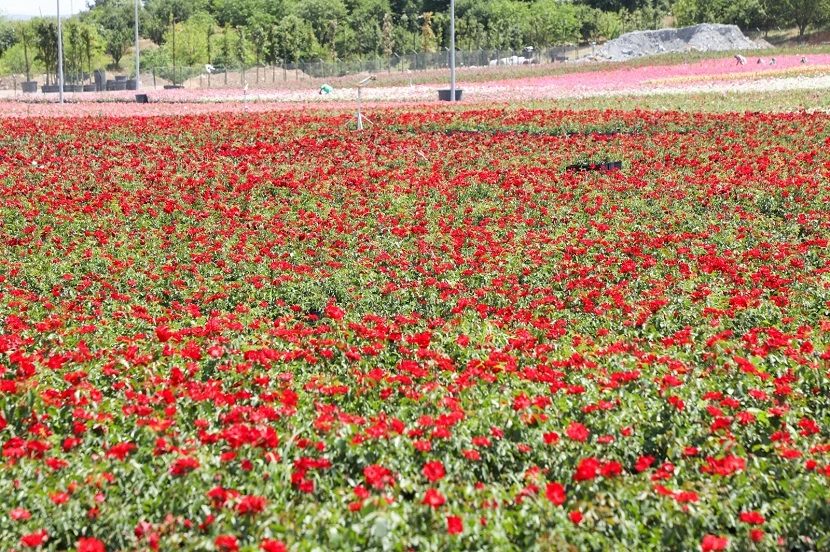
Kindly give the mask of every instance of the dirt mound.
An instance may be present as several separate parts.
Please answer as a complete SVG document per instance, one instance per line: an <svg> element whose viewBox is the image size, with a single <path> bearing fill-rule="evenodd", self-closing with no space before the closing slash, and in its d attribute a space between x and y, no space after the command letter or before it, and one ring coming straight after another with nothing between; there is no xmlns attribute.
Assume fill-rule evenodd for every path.
<svg viewBox="0 0 830 552"><path fill-rule="evenodd" d="M597 59L605 61L624 61L635 58L666 53L681 53L689 51L757 50L760 46L745 36L736 25L702 24L694 26L677 29L671 28L653 31L638 31L625 34L605 44L595 55Z"/></svg>

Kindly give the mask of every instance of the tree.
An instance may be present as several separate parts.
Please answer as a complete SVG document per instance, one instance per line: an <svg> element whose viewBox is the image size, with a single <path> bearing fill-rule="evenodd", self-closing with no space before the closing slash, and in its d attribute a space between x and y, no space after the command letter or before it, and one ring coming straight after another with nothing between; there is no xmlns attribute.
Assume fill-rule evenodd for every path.
<svg viewBox="0 0 830 552"><path fill-rule="evenodd" d="M11 47L18 43L18 34L15 30L15 27L0 14L0 57Z"/></svg>
<svg viewBox="0 0 830 552"><path fill-rule="evenodd" d="M469 50L480 49L482 44L486 43L486 31L482 23L472 14L468 14L463 17L456 19L456 41L460 48ZM558 4L556 0L551 1Z"/></svg>
<svg viewBox="0 0 830 552"><path fill-rule="evenodd" d="M175 24L175 40L173 36L174 26L168 27L168 33L165 37L165 42L162 48L166 50L169 58L175 59L184 66L195 66L209 63L209 36L216 23L207 12L197 12L184 22Z"/></svg>
<svg viewBox="0 0 830 552"><path fill-rule="evenodd" d="M570 3L563 3L558 0L538 0L530 6L530 13L528 29L528 42L536 48L547 45L573 43L579 42L580 34L579 8Z"/></svg>
<svg viewBox="0 0 830 552"><path fill-rule="evenodd" d="M436 37L431 25L431 21L433 14L432 12L424 12L422 15L423 23L421 27L421 52L432 52L436 51L437 47Z"/></svg>
<svg viewBox="0 0 830 552"><path fill-rule="evenodd" d="M383 17L381 44L383 55L390 58L394 52L394 42L392 17L390 13L385 13Z"/></svg>
<svg viewBox="0 0 830 552"><path fill-rule="evenodd" d="M803 37L808 27L814 27L830 18L830 0L764 0L764 7L773 19L777 20L779 24L795 24L799 31L799 38Z"/></svg>
<svg viewBox="0 0 830 552"><path fill-rule="evenodd" d="M94 28L90 25L83 23L82 22L80 30L80 38L83 48L83 52L86 58L87 70L90 75L92 74L92 59L93 51L97 42L97 34Z"/></svg>
<svg viewBox="0 0 830 552"><path fill-rule="evenodd" d="M258 83L259 81L259 67L268 44L268 33L271 23L267 15L260 13L255 16L249 23L247 27L250 40L254 50L256 69L256 77Z"/></svg>
<svg viewBox="0 0 830 552"><path fill-rule="evenodd" d="M283 60L287 63L291 63L295 62L305 55L314 50L317 44L313 30L307 22L296 15L291 14L287 16L280 21L275 30L275 34L277 43L277 48L280 53Z"/></svg>
<svg viewBox="0 0 830 552"><path fill-rule="evenodd" d="M119 68L121 59L133 41L134 11L133 3L129 0L98 0L94 8L84 20L96 24L104 42L104 50L112 59L113 68Z"/></svg>
<svg viewBox="0 0 830 552"><path fill-rule="evenodd" d="M21 22L17 28L17 33L19 34L24 56L25 72L27 81L31 81L31 74L30 76L31 67L29 53L32 44L31 42L33 33L28 22Z"/></svg>
<svg viewBox="0 0 830 552"><path fill-rule="evenodd" d="M330 21L335 20L339 22L347 20L348 10L342 0L304 0L297 4L295 14L304 20L312 30L318 44L326 44Z"/></svg>
<svg viewBox="0 0 830 552"><path fill-rule="evenodd" d="M56 20L40 18L32 19L32 24L36 54L35 58L43 64L46 70L47 76L47 86L53 75L57 81L58 62L57 33L57 24Z"/></svg>
<svg viewBox="0 0 830 552"><path fill-rule="evenodd" d="M175 23L187 21L194 13L209 11L209 0L146 0L145 7L148 19L146 23L142 28L147 37L157 44L162 45L170 28L169 18L172 12ZM119 0L105 0L109 2L121 1Z"/></svg>

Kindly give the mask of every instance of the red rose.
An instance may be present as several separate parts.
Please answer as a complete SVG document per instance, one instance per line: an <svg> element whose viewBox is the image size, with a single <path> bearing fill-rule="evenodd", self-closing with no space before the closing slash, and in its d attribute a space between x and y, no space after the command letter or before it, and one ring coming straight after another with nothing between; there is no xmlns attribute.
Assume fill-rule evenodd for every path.
<svg viewBox="0 0 830 552"><path fill-rule="evenodd" d="M547 499L554 503L555 505L560 506L565 502L566 498L565 489L560 483L556 482L552 482L547 484L546 489L546 495Z"/></svg>
<svg viewBox="0 0 830 552"><path fill-rule="evenodd" d="M443 505L446 501L444 496L440 492L433 488L428 488L423 499L421 504L432 506L433 508L437 508Z"/></svg>
<svg viewBox="0 0 830 552"><path fill-rule="evenodd" d="M701 548L703 552L709 552L725 550L729 544L728 538L715 536L716 535L707 534L703 539L701 543Z"/></svg>
<svg viewBox="0 0 830 552"><path fill-rule="evenodd" d="M569 517L571 521L575 524L580 524L583 519L583 516L581 512L577 510L576 510L569 512Z"/></svg>
<svg viewBox="0 0 830 552"><path fill-rule="evenodd" d="M434 482L444 478L445 474L445 470L443 464L439 461L432 461L426 463L423 468L422 473L430 482Z"/></svg>
<svg viewBox="0 0 830 552"><path fill-rule="evenodd" d="M460 517L454 516L449 516L447 519L447 532L450 534L457 534L463 532L463 523Z"/></svg>
<svg viewBox="0 0 830 552"><path fill-rule="evenodd" d="M569 426L566 431L566 435L571 439L577 441L582 442L586 441L590 433L590 432L583 424L576 422L572 422Z"/></svg>
<svg viewBox="0 0 830 552"><path fill-rule="evenodd" d="M758 512L752 511L750 512L742 512L739 517L739 520L744 523L760 525L765 523L765 518Z"/></svg>
<svg viewBox="0 0 830 552"><path fill-rule="evenodd" d="M216 538L215 543L220 552L237 552L239 548L237 539L231 535L221 535Z"/></svg>
<svg viewBox="0 0 830 552"><path fill-rule="evenodd" d="M40 546L45 543L48 539L48 533L43 529L35 532L27 535L22 536L20 542L21 546L34 548Z"/></svg>
<svg viewBox="0 0 830 552"><path fill-rule="evenodd" d="M264 539L260 545L260 549L264 552L286 552L287 548L285 544L278 540Z"/></svg>
<svg viewBox="0 0 830 552"><path fill-rule="evenodd" d="M590 456L589 458L583 459L577 467L577 469L573 477L575 481L581 481L594 479L597 475L600 467L600 463L598 459Z"/></svg>
<svg viewBox="0 0 830 552"><path fill-rule="evenodd" d="M77 546L77 552L105 552L106 550L104 543L96 538L92 537L86 538L81 537L78 541Z"/></svg>

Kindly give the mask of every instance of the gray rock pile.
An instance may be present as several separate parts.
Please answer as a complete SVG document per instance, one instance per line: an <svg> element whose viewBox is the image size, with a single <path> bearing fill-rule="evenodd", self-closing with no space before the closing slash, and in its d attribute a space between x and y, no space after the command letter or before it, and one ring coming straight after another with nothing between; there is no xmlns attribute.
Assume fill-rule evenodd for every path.
<svg viewBox="0 0 830 552"><path fill-rule="evenodd" d="M626 61L634 58L665 53L683 53L689 51L713 51L758 49L762 47L745 36L736 25L700 24L695 26L677 29L671 28L652 31L638 31L625 34L614 40L608 42L595 53L595 58L602 61Z"/></svg>

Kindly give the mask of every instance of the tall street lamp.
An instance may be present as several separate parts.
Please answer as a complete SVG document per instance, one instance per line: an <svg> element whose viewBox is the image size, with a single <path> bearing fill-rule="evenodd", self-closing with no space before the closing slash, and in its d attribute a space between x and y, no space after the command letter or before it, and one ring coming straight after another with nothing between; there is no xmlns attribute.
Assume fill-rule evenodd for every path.
<svg viewBox="0 0 830 552"><path fill-rule="evenodd" d="M455 76L455 15L454 10L455 0L450 0L450 69L451 75L450 98L452 102L456 101L456 95L455 91L456 87Z"/></svg>
<svg viewBox="0 0 830 552"><path fill-rule="evenodd" d="M138 20L139 16L139 0L135 0L135 19L134 23L135 31L135 72L136 88L137 92L140 88L139 59L139 24Z"/></svg>
<svg viewBox="0 0 830 552"><path fill-rule="evenodd" d="M64 86L63 63L62 33L60 10L60 0L57 0L57 17L58 61L59 94L59 103L64 104Z"/></svg>

